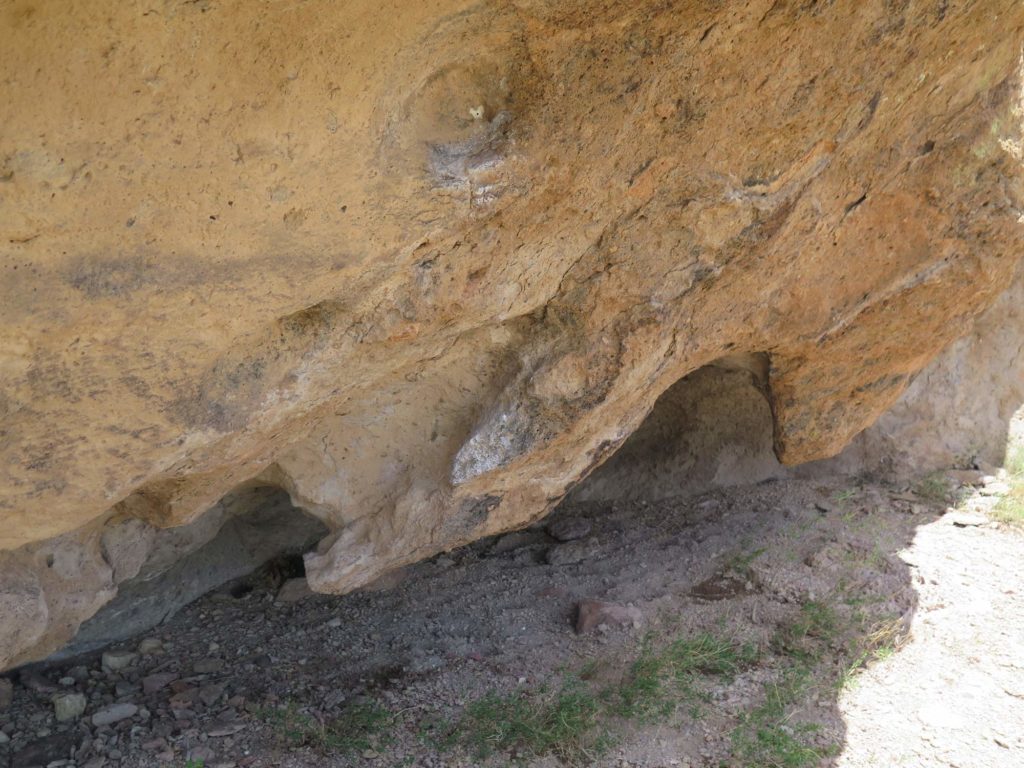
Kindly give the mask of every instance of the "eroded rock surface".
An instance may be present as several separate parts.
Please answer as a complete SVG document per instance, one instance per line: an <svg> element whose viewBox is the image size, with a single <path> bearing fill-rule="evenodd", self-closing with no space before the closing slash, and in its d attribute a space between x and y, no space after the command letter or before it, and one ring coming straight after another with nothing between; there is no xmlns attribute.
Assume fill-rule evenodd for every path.
<svg viewBox="0 0 1024 768"><path fill-rule="evenodd" d="M739 356L763 357L776 454L787 465L833 456L891 405L937 353L964 333L1010 282L1022 247L1021 45L1024 10L1017 2L799 4L767 0L722 4L563 0L307 3L42 4L25 0L0 10L0 92L6 111L0 134L0 519L0 667L43 655L67 640L154 553L141 539L193 520L246 483L280 487L331 530L305 564L315 591L346 592L401 564L538 518L635 431L662 392L707 364ZM112 524L140 527L124 547L103 544Z"/></svg>

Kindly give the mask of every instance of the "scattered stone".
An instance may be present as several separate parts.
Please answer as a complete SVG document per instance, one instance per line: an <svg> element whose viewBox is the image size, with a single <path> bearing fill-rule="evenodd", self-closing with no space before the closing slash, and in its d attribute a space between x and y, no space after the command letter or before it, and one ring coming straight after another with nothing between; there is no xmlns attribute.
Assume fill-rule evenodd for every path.
<svg viewBox="0 0 1024 768"><path fill-rule="evenodd" d="M976 469L954 469L946 471L946 475L957 482L962 485L981 485L984 479L985 473Z"/></svg>
<svg viewBox="0 0 1024 768"><path fill-rule="evenodd" d="M142 679L143 693L150 694L157 692L178 679L178 675L173 673L155 673Z"/></svg>
<svg viewBox="0 0 1024 768"><path fill-rule="evenodd" d="M168 743L165 738L157 738L146 741L141 744L142 749L146 751L161 751L167 749Z"/></svg>
<svg viewBox="0 0 1024 768"><path fill-rule="evenodd" d="M215 753L212 748L205 745L199 745L191 749L188 754L188 759L195 763L195 762L199 762L203 763L212 761L215 757Z"/></svg>
<svg viewBox="0 0 1024 768"><path fill-rule="evenodd" d="M536 597L549 598L558 598L570 596L570 591L562 587L556 586L552 586L541 589L534 593Z"/></svg>
<svg viewBox="0 0 1024 768"><path fill-rule="evenodd" d="M224 692L225 688L225 684L210 684L200 688L198 692L199 699L208 706L212 706L220 699Z"/></svg>
<svg viewBox="0 0 1024 768"><path fill-rule="evenodd" d="M88 667L82 665L78 665L68 670L68 675L78 682L84 682L88 680L90 676Z"/></svg>
<svg viewBox="0 0 1024 768"><path fill-rule="evenodd" d="M142 655L153 655L163 652L163 644L161 640L157 638L144 638L139 644L138 649L138 653Z"/></svg>
<svg viewBox="0 0 1024 768"><path fill-rule="evenodd" d="M10 707L13 701L13 684L8 678L0 678L0 711L4 711Z"/></svg>
<svg viewBox="0 0 1024 768"><path fill-rule="evenodd" d="M101 663L103 668L109 671L120 671L127 668L134 662L138 655L134 651L121 650L116 651L107 651L102 654Z"/></svg>
<svg viewBox="0 0 1024 768"><path fill-rule="evenodd" d="M127 702L123 702L107 706L94 713L91 719L93 725L98 726L109 725L133 717L138 711L138 707L134 704Z"/></svg>
<svg viewBox="0 0 1024 768"><path fill-rule="evenodd" d="M198 660L193 666L193 671L197 674L209 674L218 672L224 667L224 660L213 657Z"/></svg>
<svg viewBox="0 0 1024 768"><path fill-rule="evenodd" d="M119 698L123 698L131 695L139 691L139 686L126 680L119 680L115 685L115 695Z"/></svg>
<svg viewBox="0 0 1024 768"><path fill-rule="evenodd" d="M690 596L707 601L715 601L734 598L752 592L752 585L746 580L742 580L729 575L719 573L705 580L693 587L690 592Z"/></svg>
<svg viewBox="0 0 1024 768"><path fill-rule="evenodd" d="M169 705L172 709L179 710L185 709L190 707L199 699L199 689L192 687L177 692L170 698Z"/></svg>
<svg viewBox="0 0 1024 768"><path fill-rule="evenodd" d="M63 693L54 695L52 700L54 708L55 717L58 722L65 722L77 719L85 712L87 701L85 695L81 693Z"/></svg>
<svg viewBox="0 0 1024 768"><path fill-rule="evenodd" d="M230 736L236 734L245 729L245 723L234 721L215 721L207 731L207 735L211 737L218 738Z"/></svg>
<svg viewBox="0 0 1024 768"><path fill-rule="evenodd" d="M554 521L547 526L547 532L554 538L562 542L566 542L581 539L590 534L592 528L592 524L588 519L580 517L565 517Z"/></svg>
<svg viewBox="0 0 1024 768"><path fill-rule="evenodd" d="M310 588L306 579L301 577L289 579L284 583L278 592L276 598L276 603L288 603L297 602L309 597L314 594Z"/></svg>
<svg viewBox="0 0 1024 768"><path fill-rule="evenodd" d="M335 629L341 627L343 622L341 618L336 617L328 621L325 625L329 628Z"/></svg>
<svg viewBox="0 0 1024 768"><path fill-rule="evenodd" d="M989 523L989 519L982 515L959 511L949 512L944 518L944 521L957 527L974 527L983 526Z"/></svg>
<svg viewBox="0 0 1024 768"><path fill-rule="evenodd" d="M638 629L643 623L643 616L639 609L631 605L623 605L591 599L585 599L579 603L577 610L577 617L575 627L577 634L585 634L603 625L610 627L621 626L631 626Z"/></svg>
<svg viewBox="0 0 1024 768"><path fill-rule="evenodd" d="M1000 469L994 465L978 458L975 463L979 471L988 476L998 476L1000 472Z"/></svg>
<svg viewBox="0 0 1024 768"><path fill-rule="evenodd" d="M537 543L538 537L533 533L526 531L516 531L502 536L492 545L489 551L489 555L499 555L512 551Z"/></svg>
<svg viewBox="0 0 1024 768"><path fill-rule="evenodd" d="M68 759L76 746L78 737L75 732L64 732L50 735L34 741L14 754L10 764L12 768L35 768L41 766L46 766L55 761Z"/></svg>
<svg viewBox="0 0 1024 768"><path fill-rule="evenodd" d="M598 554L600 547L597 541L590 539L584 539L566 543L550 548L546 554L546 560L549 564L559 566L574 564L589 559Z"/></svg>
<svg viewBox="0 0 1024 768"><path fill-rule="evenodd" d="M403 583L408 574L407 569L399 567L389 570L363 587L363 590L369 592L378 592L389 591L396 588Z"/></svg>
<svg viewBox="0 0 1024 768"><path fill-rule="evenodd" d="M61 688L38 672L30 671L23 671L19 677L22 686L37 693L44 694L57 693Z"/></svg>
<svg viewBox="0 0 1024 768"><path fill-rule="evenodd" d="M997 481L986 484L979 490L979 494L986 496L1001 496L1010 492L1011 488L1009 483L997 480Z"/></svg>

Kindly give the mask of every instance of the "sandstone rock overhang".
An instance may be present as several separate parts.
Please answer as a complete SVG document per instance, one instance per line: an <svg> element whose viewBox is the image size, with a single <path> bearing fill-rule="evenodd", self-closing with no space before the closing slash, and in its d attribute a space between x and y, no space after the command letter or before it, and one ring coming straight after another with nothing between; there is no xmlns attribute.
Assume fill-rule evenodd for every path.
<svg viewBox="0 0 1024 768"><path fill-rule="evenodd" d="M0 668L53 649L117 590L119 564L101 544L111 525L176 526L195 519L232 491L256 485L280 487L332 531L306 560L310 581L320 591L348 591L390 567L538 518L630 435L663 391L705 364L740 354L764 357L777 456L789 465L835 454L898 398L913 377L1007 287L1022 253L1022 5L1011 0L980 3L667 3L653 0L365 1L330 3L164 2L146 6L92 0L72 5L21 0L0 10L0 335L0 548L4 549Z"/></svg>

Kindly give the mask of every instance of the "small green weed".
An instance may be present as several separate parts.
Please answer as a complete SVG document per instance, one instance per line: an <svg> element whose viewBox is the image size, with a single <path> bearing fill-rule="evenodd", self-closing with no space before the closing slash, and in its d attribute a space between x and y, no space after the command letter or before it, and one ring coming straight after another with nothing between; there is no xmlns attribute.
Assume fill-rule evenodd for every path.
<svg viewBox="0 0 1024 768"><path fill-rule="evenodd" d="M290 746L312 746L327 752L347 753L365 750L385 744L389 740L387 732L394 723L394 715L385 708L374 702L350 705L337 717L323 721L301 712L292 701L283 707L264 711L264 716L274 727L280 738Z"/></svg>
<svg viewBox="0 0 1024 768"><path fill-rule="evenodd" d="M772 642L773 647L779 652L799 659L808 660L815 660L823 649L821 641L830 642L838 632L838 623L834 610L825 603L818 601L807 601L801 608L799 616L791 622L779 627Z"/></svg>
<svg viewBox="0 0 1024 768"><path fill-rule="evenodd" d="M748 553L741 553L734 556L726 563L725 570L731 571L741 577L750 580L753 576L753 571L751 566L754 560L766 551L766 548L761 547Z"/></svg>
<svg viewBox="0 0 1024 768"><path fill-rule="evenodd" d="M537 755L552 753L568 761L598 754L608 746L607 736L598 728L601 707L599 701L581 681L569 677L557 693L548 697L543 690L537 693L519 692L507 696L489 695L468 705L458 726L457 739L480 759L498 752Z"/></svg>
<svg viewBox="0 0 1024 768"><path fill-rule="evenodd" d="M1017 525L1024 525L1024 444L1018 443L1008 447L1005 463L1005 468L1010 476L1009 480L1010 488L1008 492L999 499L992 511L992 517L1002 522Z"/></svg>
<svg viewBox="0 0 1024 768"><path fill-rule="evenodd" d="M1017 525L1024 525L1024 480L1015 480L1011 485L1010 490L998 500L991 513L993 518L1002 522Z"/></svg>
<svg viewBox="0 0 1024 768"><path fill-rule="evenodd" d="M931 473L919 480L913 489L916 494L922 498L937 503L945 503L949 501L950 495L950 485L944 473L940 471Z"/></svg>
<svg viewBox="0 0 1024 768"><path fill-rule="evenodd" d="M869 662L883 660L893 655L905 639L903 621L898 617L878 623L857 642L853 655L853 659L842 671L837 682L837 687L842 690L852 687L856 680L856 676Z"/></svg>
<svg viewBox="0 0 1024 768"><path fill-rule="evenodd" d="M836 493L834 496L836 502L840 503L844 503L855 497L857 492L856 490L851 488L852 489L845 489Z"/></svg>
<svg viewBox="0 0 1024 768"><path fill-rule="evenodd" d="M655 652L646 641L621 686L606 690L601 697L609 703L612 712L621 717L647 720L664 718L673 713L680 702L689 701L692 713L700 710L695 706L701 697L696 684L698 674L730 677L756 662L759 654L755 646L738 644L730 640L707 634L702 634L692 638L679 638Z"/></svg>
<svg viewBox="0 0 1024 768"><path fill-rule="evenodd" d="M791 722L791 709L804 695L813 682L811 666L802 660L783 673L780 680L765 685L765 700L761 705L745 715L732 735L734 756L740 759L744 768L803 768L817 764L826 756L825 751L807 744L807 737L818 729L817 725Z"/></svg>
<svg viewBox="0 0 1024 768"><path fill-rule="evenodd" d="M460 744L479 758L498 753L531 756L553 754L569 764L588 764L614 743L610 722L615 718L644 721L661 720L673 714L681 704L689 703L689 713L697 717L702 696L699 686L700 675L731 676L758 660L757 648L706 634L690 638L680 638L656 648L651 637L645 639L638 654L618 683L600 689L584 680L593 670L591 664L577 676L569 676L554 694L546 690L524 691L502 696L490 695L469 704L449 735L448 745Z"/></svg>
<svg viewBox="0 0 1024 768"><path fill-rule="evenodd" d="M1024 444L1015 444L1008 448L1005 460L1005 468L1011 476L1024 479Z"/></svg>

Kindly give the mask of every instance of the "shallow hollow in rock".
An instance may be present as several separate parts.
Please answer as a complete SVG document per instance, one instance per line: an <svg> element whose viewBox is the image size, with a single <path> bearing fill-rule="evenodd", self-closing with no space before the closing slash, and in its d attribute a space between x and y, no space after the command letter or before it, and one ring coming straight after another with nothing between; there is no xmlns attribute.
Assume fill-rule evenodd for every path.
<svg viewBox="0 0 1024 768"><path fill-rule="evenodd" d="M568 498L569 502L596 501L655 500L676 496L697 494L713 488L751 483L782 476L786 471L773 453L773 425L770 407L764 393L768 361L765 354L727 356L682 378L661 395L643 422L612 456L575 489Z"/></svg>
<svg viewBox="0 0 1024 768"><path fill-rule="evenodd" d="M278 488L264 486L235 492L227 506L243 505L244 511L228 518L209 541L178 559L167 563L165 550L173 546L172 531L162 532L138 575L120 584L117 596L82 626L74 640L50 659L68 658L132 636L166 620L186 605L221 585L250 573L270 561L302 553L314 545L328 531L321 522L292 505L287 494ZM206 515L218 513L224 502ZM201 518L190 525L203 525Z"/></svg>

